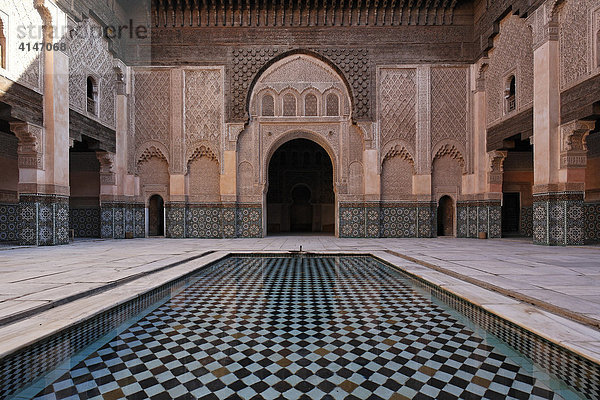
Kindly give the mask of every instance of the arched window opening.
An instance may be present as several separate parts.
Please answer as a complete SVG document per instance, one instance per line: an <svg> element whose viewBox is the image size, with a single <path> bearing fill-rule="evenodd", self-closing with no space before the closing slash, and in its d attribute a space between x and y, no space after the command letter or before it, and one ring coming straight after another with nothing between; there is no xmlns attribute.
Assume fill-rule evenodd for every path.
<svg viewBox="0 0 600 400"><path fill-rule="evenodd" d="M4 33L4 22L0 17L0 67L4 69L8 68L7 67L6 58L6 37Z"/></svg>
<svg viewBox="0 0 600 400"><path fill-rule="evenodd" d="M516 110L516 79L513 74L508 80L506 85L505 94L505 113L507 114L511 112Z"/></svg>
<svg viewBox="0 0 600 400"><path fill-rule="evenodd" d="M88 75L87 82L87 112L97 116L98 93L98 88L96 80L92 77Z"/></svg>
<svg viewBox="0 0 600 400"><path fill-rule="evenodd" d="M305 98L305 116L317 116L317 97L313 94L307 94Z"/></svg>
<svg viewBox="0 0 600 400"><path fill-rule="evenodd" d="M328 94L326 99L327 116L339 116L339 99L337 95L332 93Z"/></svg>
<svg viewBox="0 0 600 400"><path fill-rule="evenodd" d="M284 95L283 102L283 115L286 116L296 116L296 100L295 96L289 93Z"/></svg>
<svg viewBox="0 0 600 400"><path fill-rule="evenodd" d="M274 116L274 99L272 95L267 94L262 97L262 101L261 114L263 116Z"/></svg>

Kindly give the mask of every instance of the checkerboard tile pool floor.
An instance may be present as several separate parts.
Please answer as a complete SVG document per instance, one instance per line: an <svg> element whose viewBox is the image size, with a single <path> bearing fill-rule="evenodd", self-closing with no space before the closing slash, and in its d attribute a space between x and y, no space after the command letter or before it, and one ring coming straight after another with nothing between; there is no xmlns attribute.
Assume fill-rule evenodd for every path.
<svg viewBox="0 0 600 400"><path fill-rule="evenodd" d="M495 342L476 332L409 283L396 271L370 258L354 257L307 258L229 258L199 273L198 280L137 321L78 363L54 379L34 397L42 399L75 399L80 398L127 399L300 399L480 399L557 399L570 397L564 389L552 390L543 373L501 350Z"/></svg>

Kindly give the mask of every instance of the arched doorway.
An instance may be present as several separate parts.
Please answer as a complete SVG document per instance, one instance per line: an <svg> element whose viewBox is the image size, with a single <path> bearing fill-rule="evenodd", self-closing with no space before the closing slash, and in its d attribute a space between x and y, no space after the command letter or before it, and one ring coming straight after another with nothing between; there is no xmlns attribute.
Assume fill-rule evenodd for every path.
<svg viewBox="0 0 600 400"><path fill-rule="evenodd" d="M335 230L335 210L333 184L333 164L328 154L319 144L307 139L294 139L283 144L275 151L269 163L268 174L267 213L267 234L293 232L320 232L333 234Z"/></svg>
<svg viewBox="0 0 600 400"><path fill-rule="evenodd" d="M163 198L159 195L154 195L149 198L148 223L148 232L149 236L164 236L164 203Z"/></svg>
<svg viewBox="0 0 600 400"><path fill-rule="evenodd" d="M437 212L437 216L438 236L454 236L454 208L453 199L449 196L446 195L440 198Z"/></svg>

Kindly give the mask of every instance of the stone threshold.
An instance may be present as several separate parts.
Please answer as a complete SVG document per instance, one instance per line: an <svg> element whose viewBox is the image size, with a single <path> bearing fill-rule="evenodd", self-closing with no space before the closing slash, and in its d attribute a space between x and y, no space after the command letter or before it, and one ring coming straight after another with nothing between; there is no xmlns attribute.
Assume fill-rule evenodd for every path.
<svg viewBox="0 0 600 400"><path fill-rule="evenodd" d="M143 277L148 276L173 267L201 258L214 252L215 251L207 251L200 254L185 258L159 267L150 271L144 271L107 283L99 287L82 291L60 299L51 301L47 303L8 315L0 318L0 327L8 325L36 315L43 312L84 298L96 295L123 285Z"/></svg>

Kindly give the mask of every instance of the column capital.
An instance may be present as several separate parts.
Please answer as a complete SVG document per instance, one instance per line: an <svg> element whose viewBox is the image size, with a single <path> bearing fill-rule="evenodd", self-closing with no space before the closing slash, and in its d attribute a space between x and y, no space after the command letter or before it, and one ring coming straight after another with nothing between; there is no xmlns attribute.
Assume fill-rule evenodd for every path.
<svg viewBox="0 0 600 400"><path fill-rule="evenodd" d="M560 128L561 133L560 166L561 169L576 168L586 168L587 164L587 148L586 139L589 134L595 127L595 121L576 120L562 125Z"/></svg>
<svg viewBox="0 0 600 400"><path fill-rule="evenodd" d="M559 29L558 22L555 15L556 6L559 0L548 0L536 9L527 20L532 30L533 38L532 42L534 51L549 41L558 41L559 37Z"/></svg>
<svg viewBox="0 0 600 400"><path fill-rule="evenodd" d="M103 151L97 151L96 154L98 160L100 164L100 179L101 185L116 185L115 160L116 156L114 153Z"/></svg>
<svg viewBox="0 0 600 400"><path fill-rule="evenodd" d="M19 140L18 145L18 166L21 168L44 170L44 130L42 127L26 122L9 122L10 130L15 133L15 134Z"/></svg>
<svg viewBox="0 0 600 400"><path fill-rule="evenodd" d="M500 151L496 150L488 152L488 184L502 184L503 165L508 153L507 151Z"/></svg>

